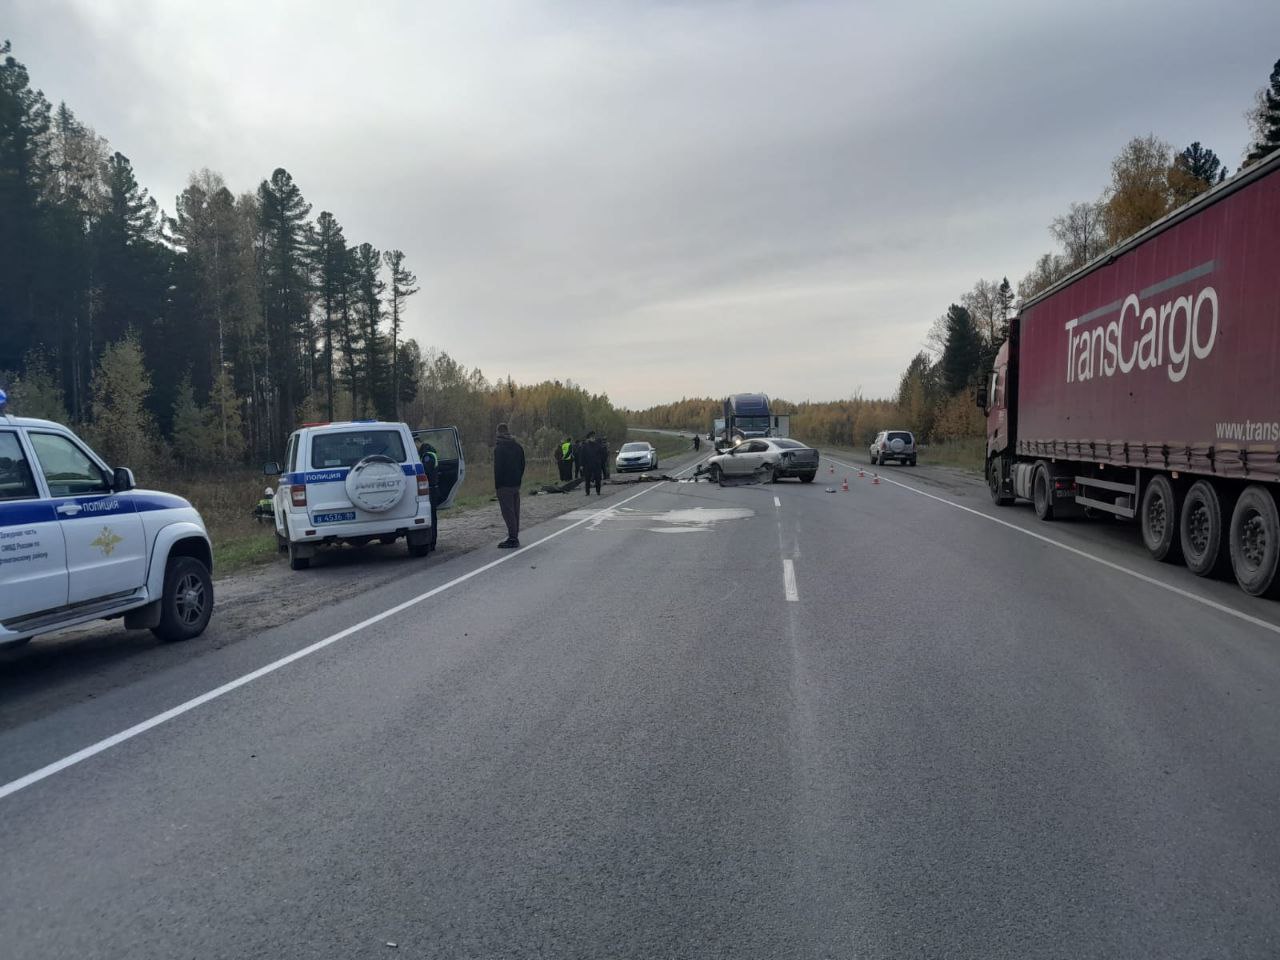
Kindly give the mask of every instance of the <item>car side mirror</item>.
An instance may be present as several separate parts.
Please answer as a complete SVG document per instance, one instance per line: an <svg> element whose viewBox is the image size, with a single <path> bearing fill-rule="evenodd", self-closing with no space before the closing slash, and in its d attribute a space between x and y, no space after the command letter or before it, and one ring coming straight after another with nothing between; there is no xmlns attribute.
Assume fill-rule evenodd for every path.
<svg viewBox="0 0 1280 960"><path fill-rule="evenodd" d="M133 474L130 469L122 467L117 467L113 469L112 482L112 488L113 492L123 492L134 489L137 485Z"/></svg>
<svg viewBox="0 0 1280 960"><path fill-rule="evenodd" d="M282 472L279 462L275 461L269 461L264 465L263 472L265 476L279 476Z"/></svg>

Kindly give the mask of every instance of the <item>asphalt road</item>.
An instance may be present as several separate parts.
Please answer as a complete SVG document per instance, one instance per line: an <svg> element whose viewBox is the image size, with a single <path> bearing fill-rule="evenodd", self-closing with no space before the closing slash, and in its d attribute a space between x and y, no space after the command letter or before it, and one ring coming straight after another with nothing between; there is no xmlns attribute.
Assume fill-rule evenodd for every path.
<svg viewBox="0 0 1280 960"><path fill-rule="evenodd" d="M720 488L706 484L646 485L522 533L521 552L478 551L119 687L0 731L0 939L5 957L875 958L1245 958L1280 953L1280 606L1147 560L1124 524L1037 524L1028 508L997 511L958 473L924 467L883 470L879 486L843 467L813 483Z"/></svg>

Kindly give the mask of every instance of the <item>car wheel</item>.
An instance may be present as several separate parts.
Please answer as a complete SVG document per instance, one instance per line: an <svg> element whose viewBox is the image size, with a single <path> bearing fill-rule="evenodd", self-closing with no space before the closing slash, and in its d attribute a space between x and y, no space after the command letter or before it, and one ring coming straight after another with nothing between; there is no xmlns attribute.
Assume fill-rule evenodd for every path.
<svg viewBox="0 0 1280 960"><path fill-rule="evenodd" d="M1189 570L1199 576L1209 576L1220 570L1229 559L1228 551L1223 549L1226 543L1223 505L1215 488L1205 480L1199 480L1189 488L1183 501L1179 526L1180 541L1185 564Z"/></svg>
<svg viewBox="0 0 1280 960"><path fill-rule="evenodd" d="M909 465L913 467L917 466L917 460L915 456L912 456L909 461Z"/></svg>
<svg viewBox="0 0 1280 960"><path fill-rule="evenodd" d="M770 483L778 483L783 477L782 473L776 466L770 470Z"/></svg>
<svg viewBox="0 0 1280 960"><path fill-rule="evenodd" d="M814 481L816 474L812 473L801 474L800 479L802 483L810 483Z"/></svg>
<svg viewBox="0 0 1280 960"><path fill-rule="evenodd" d="M296 571L305 570L310 568L311 558L299 555L299 551L295 542L289 541L287 546L290 568Z"/></svg>
<svg viewBox="0 0 1280 960"><path fill-rule="evenodd" d="M1038 518L1044 521L1050 521L1054 520L1053 481L1048 466L1042 462L1036 465L1033 481L1033 501L1035 512Z"/></svg>
<svg viewBox="0 0 1280 960"><path fill-rule="evenodd" d="M722 481L723 473L719 465L714 463L710 468L709 475L712 482L720 483Z"/></svg>
<svg viewBox="0 0 1280 960"><path fill-rule="evenodd" d="M152 631L159 639L169 642L188 640L202 633L208 624L213 609L213 585L208 568L196 558L187 556L170 557L165 572L162 596L160 600L161 615L159 624Z"/></svg>
<svg viewBox="0 0 1280 960"><path fill-rule="evenodd" d="M652 469L657 470L659 466L659 460L655 457L653 461Z"/></svg>
<svg viewBox="0 0 1280 960"><path fill-rule="evenodd" d="M1140 511L1140 524L1143 541L1152 557L1159 561L1175 563L1181 559L1181 552L1179 532L1179 518L1181 510L1180 495L1167 476L1160 474L1148 481L1141 500Z"/></svg>
<svg viewBox="0 0 1280 960"><path fill-rule="evenodd" d="M1229 531L1229 543L1231 562L1237 582L1244 591L1252 596L1274 596L1280 593L1280 516L1275 499L1267 489L1259 485L1252 485L1245 489L1237 501L1231 519Z"/></svg>
<svg viewBox="0 0 1280 960"><path fill-rule="evenodd" d="M278 552L283 554L288 552L288 543L287 538L276 531L275 534Z"/></svg>

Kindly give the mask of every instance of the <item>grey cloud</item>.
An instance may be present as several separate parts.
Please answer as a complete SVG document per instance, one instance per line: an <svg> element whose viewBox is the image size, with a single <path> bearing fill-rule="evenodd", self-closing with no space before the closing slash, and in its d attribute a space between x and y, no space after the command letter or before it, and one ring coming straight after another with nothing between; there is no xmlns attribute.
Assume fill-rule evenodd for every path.
<svg viewBox="0 0 1280 960"><path fill-rule="evenodd" d="M1098 195L1112 157L1127 137L1152 130L1179 144L1199 138L1232 163L1246 138L1241 112L1279 54L1280 7L1225 3L1210 21L1191 3L717 3L407 4L103 3L20 3L12 34L18 53L52 97L64 99L135 162L141 178L167 206L191 169L213 166L239 189L250 189L276 165L289 168L316 209L333 210L351 238L404 249L423 283L408 320L410 333L493 375L570 378L632 404L747 387L796 398L888 393L935 318L980 276L1018 278L1050 244L1046 224L1071 201Z"/></svg>

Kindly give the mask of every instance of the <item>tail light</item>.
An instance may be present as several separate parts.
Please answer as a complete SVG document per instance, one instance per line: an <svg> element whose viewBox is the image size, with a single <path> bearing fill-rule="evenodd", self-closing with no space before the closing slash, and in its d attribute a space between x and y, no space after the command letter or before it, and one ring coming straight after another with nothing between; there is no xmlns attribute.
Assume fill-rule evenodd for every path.
<svg viewBox="0 0 1280 960"><path fill-rule="evenodd" d="M417 477L417 496L420 498L427 498L430 494L430 485L429 480L425 475L419 474Z"/></svg>
<svg viewBox="0 0 1280 960"><path fill-rule="evenodd" d="M293 507L306 507L307 503L306 488L305 484L295 484L290 487L291 503Z"/></svg>

